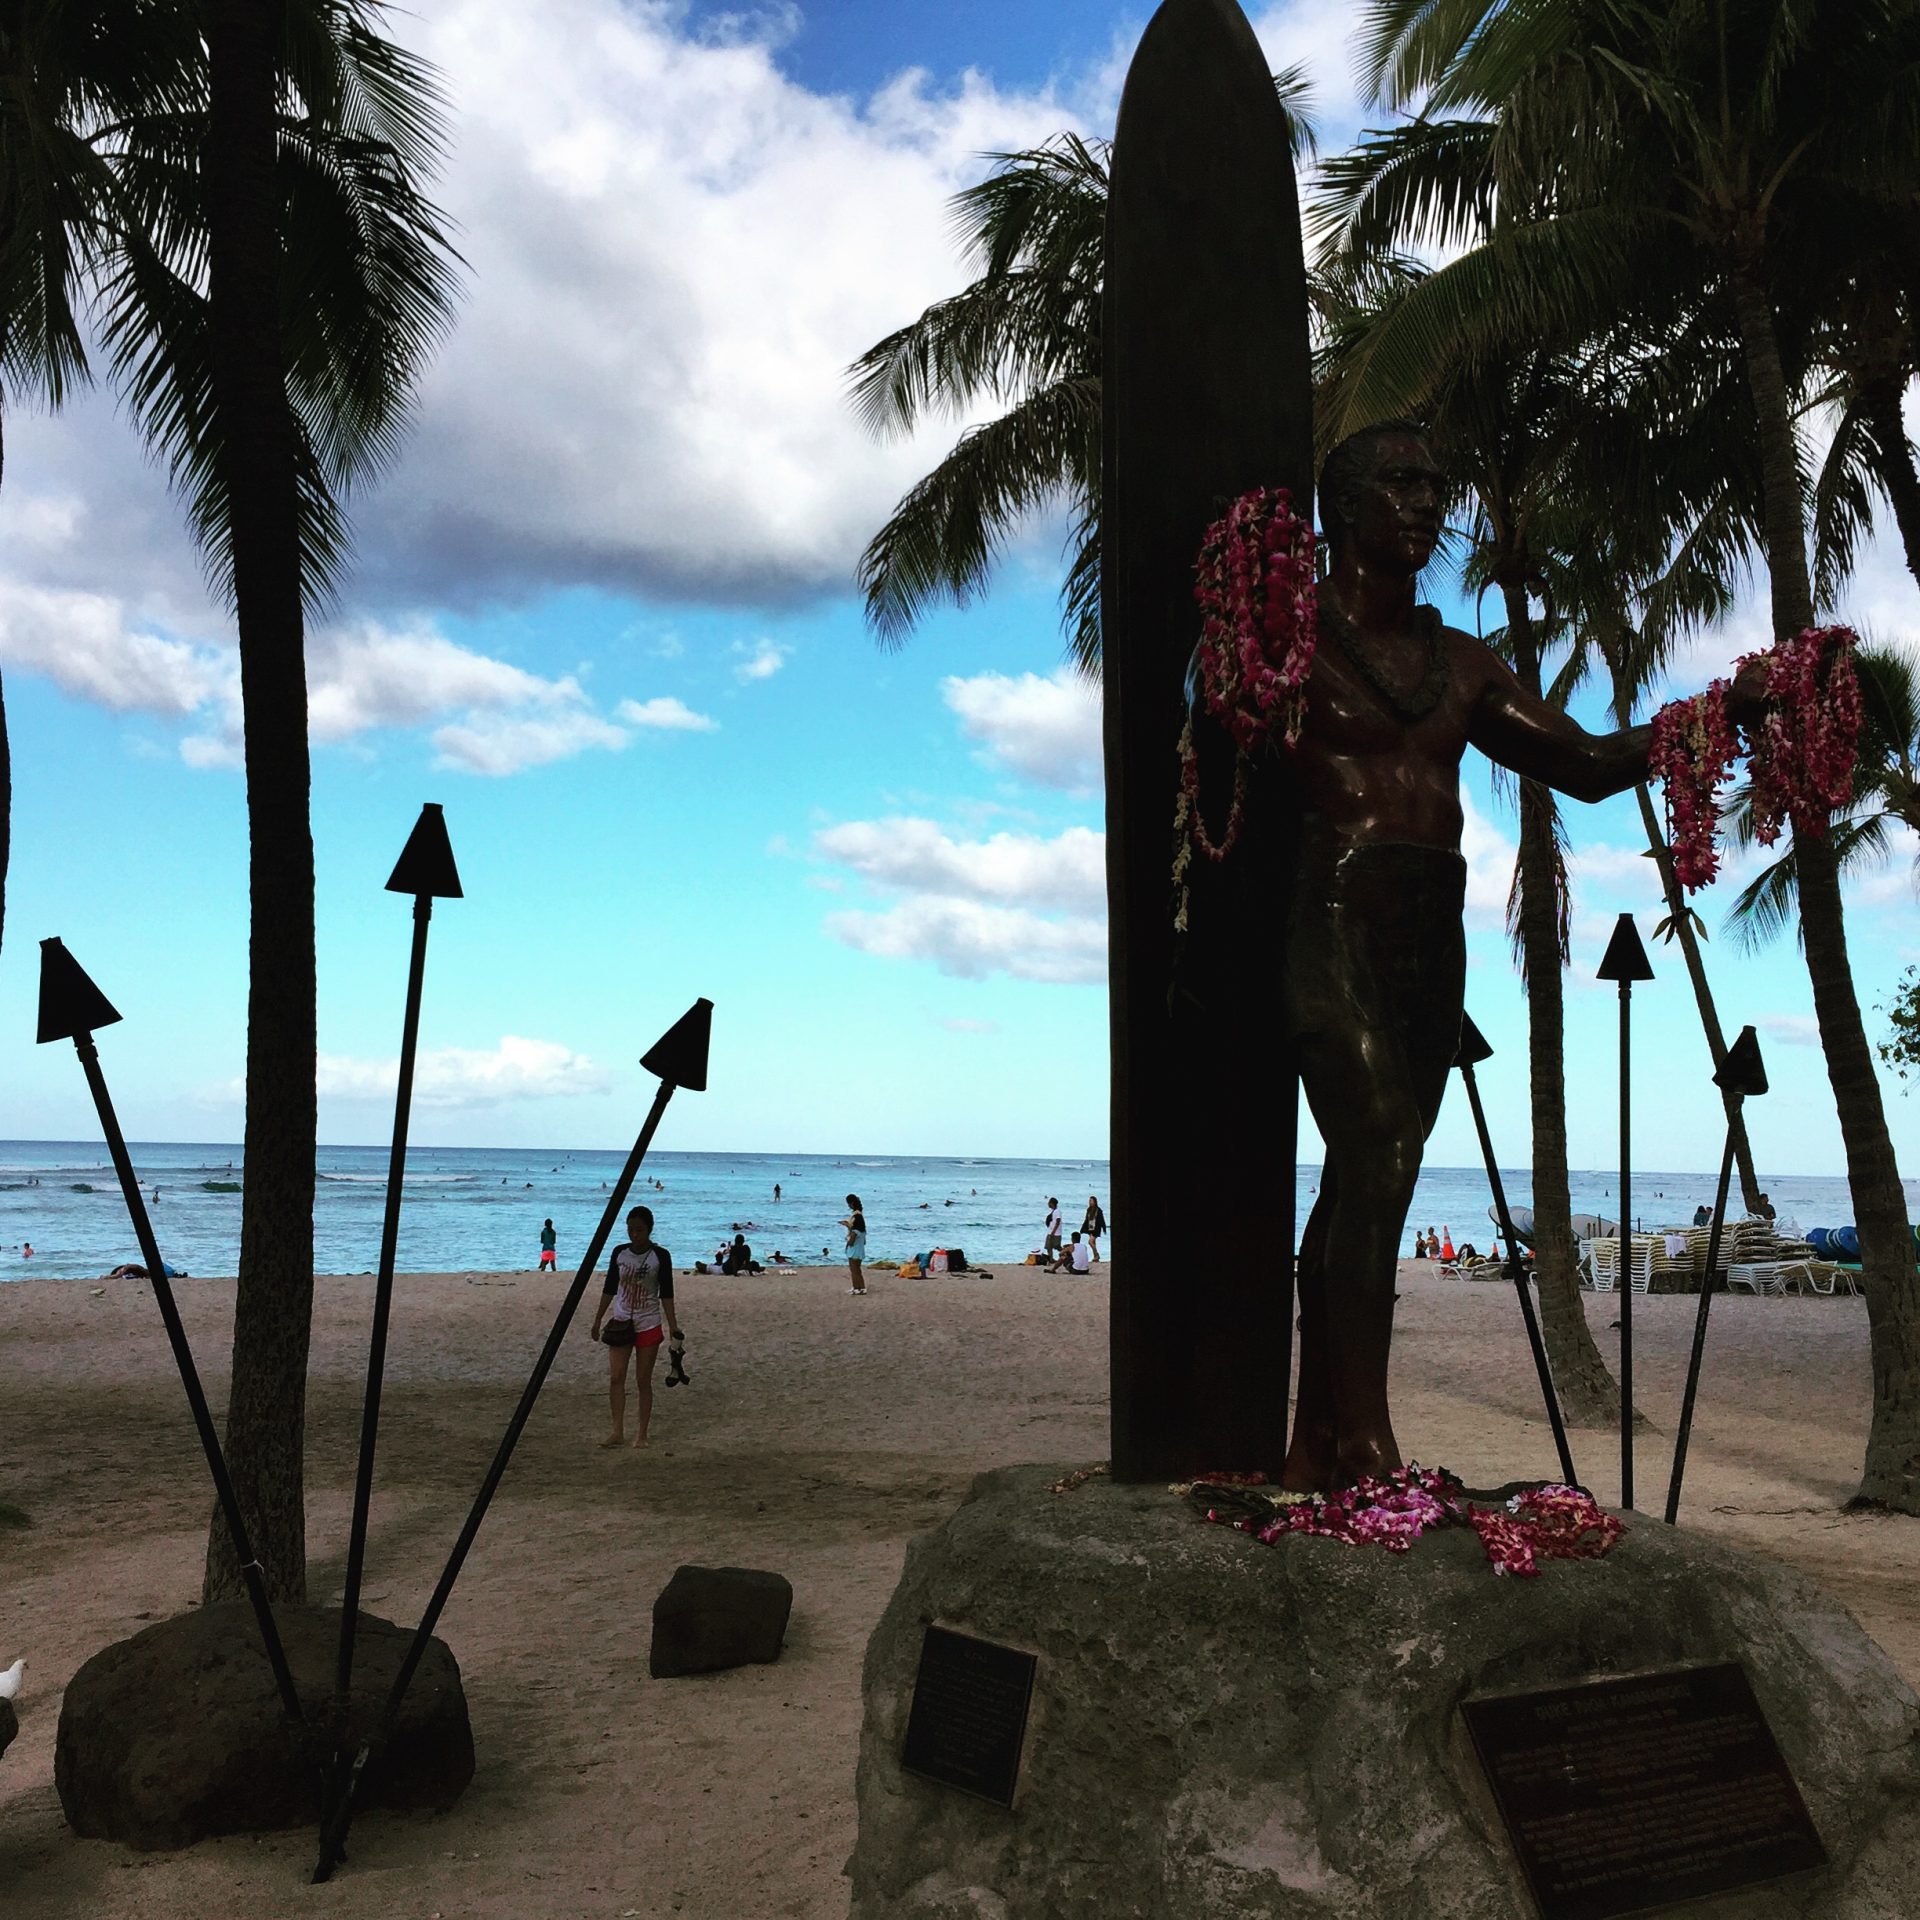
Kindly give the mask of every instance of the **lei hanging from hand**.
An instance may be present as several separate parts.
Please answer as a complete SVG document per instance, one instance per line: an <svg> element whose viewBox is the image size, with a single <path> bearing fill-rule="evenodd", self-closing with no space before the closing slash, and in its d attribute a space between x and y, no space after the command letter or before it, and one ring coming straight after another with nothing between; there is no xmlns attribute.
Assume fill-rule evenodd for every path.
<svg viewBox="0 0 1920 1920"><path fill-rule="evenodd" d="M1225 727L1236 745L1234 790L1227 826L1217 842L1206 831L1200 803L1198 756L1191 710L1180 737L1181 785L1176 810L1174 879L1178 894L1177 929L1186 930L1187 876L1195 846L1212 861L1224 860L1243 830L1251 758L1277 733L1289 749L1297 744L1305 714L1305 685L1317 644L1315 540L1311 525L1294 512L1287 488L1261 489L1244 494L1207 530L1196 565L1195 599L1202 612L1202 632L1196 655L1201 696L1209 713Z"/></svg>
<svg viewBox="0 0 1920 1920"><path fill-rule="evenodd" d="M1771 847L1789 822L1799 835L1823 836L1832 815L1851 801L1863 711L1853 652L1858 640L1845 626L1806 629L1768 651L1745 657L1738 665L1763 662L1768 709L1761 721L1739 727L1749 759L1754 835L1759 844ZM1718 679L1701 695L1669 703L1654 716L1649 770L1665 787L1669 839L1677 880L1691 891L1709 883L1719 871L1716 831L1720 813L1718 790L1736 758L1736 733L1725 706L1731 683Z"/></svg>

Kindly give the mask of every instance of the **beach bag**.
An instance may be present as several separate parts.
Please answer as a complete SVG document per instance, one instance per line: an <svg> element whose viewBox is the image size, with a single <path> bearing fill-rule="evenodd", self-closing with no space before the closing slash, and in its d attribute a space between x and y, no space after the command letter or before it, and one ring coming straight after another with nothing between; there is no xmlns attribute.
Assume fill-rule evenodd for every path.
<svg viewBox="0 0 1920 1920"><path fill-rule="evenodd" d="M948 1271L954 1273L963 1273L968 1271L968 1262L963 1250L950 1248L947 1252L947 1263Z"/></svg>
<svg viewBox="0 0 1920 1920"><path fill-rule="evenodd" d="M930 1271L940 1273L948 1272L948 1257L945 1249L937 1249L932 1251L929 1262Z"/></svg>

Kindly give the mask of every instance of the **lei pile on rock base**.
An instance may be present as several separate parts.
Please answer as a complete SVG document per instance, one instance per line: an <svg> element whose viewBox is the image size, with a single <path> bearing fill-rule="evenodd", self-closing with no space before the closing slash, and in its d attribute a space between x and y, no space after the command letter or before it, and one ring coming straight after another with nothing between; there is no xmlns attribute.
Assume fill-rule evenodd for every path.
<svg viewBox="0 0 1920 1920"><path fill-rule="evenodd" d="M1858 638L1845 626L1809 628L1764 653L1744 657L1738 667L1764 662L1769 710L1759 725L1738 729L1748 755L1755 839L1771 847L1789 822L1799 834L1824 835L1832 814L1850 803L1863 713L1853 654ZM1706 885L1718 874L1719 791L1742 745L1725 707L1731 682L1717 679L1703 694L1669 703L1653 717L1650 771L1665 787L1669 838L1677 880L1690 891Z"/></svg>
<svg viewBox="0 0 1920 1920"><path fill-rule="evenodd" d="M1176 807L1174 880L1180 904L1175 923L1184 930L1188 873L1194 847L1214 861L1224 860L1243 830L1250 759L1276 732L1289 749L1297 744L1305 714L1305 687L1318 641L1315 539L1310 523L1294 512L1287 488L1261 489L1244 494L1207 530L1196 565L1195 599L1202 612L1202 636L1196 653L1201 694L1208 711L1227 729L1237 748L1232 807L1225 830L1217 842L1208 834L1201 811L1198 758L1191 712L1180 737L1181 787Z"/></svg>
<svg viewBox="0 0 1920 1920"><path fill-rule="evenodd" d="M1456 1475L1411 1464L1384 1476L1364 1478L1354 1486L1326 1494L1294 1496L1270 1488L1263 1475L1211 1474L1173 1488L1213 1522L1230 1526L1271 1546L1288 1534L1303 1534L1406 1552L1425 1532L1449 1526L1470 1526L1478 1535L1497 1576L1537 1577L1542 1559L1592 1559L1604 1555L1624 1531L1623 1523L1581 1490L1554 1482L1520 1491L1500 1506L1475 1503Z"/></svg>

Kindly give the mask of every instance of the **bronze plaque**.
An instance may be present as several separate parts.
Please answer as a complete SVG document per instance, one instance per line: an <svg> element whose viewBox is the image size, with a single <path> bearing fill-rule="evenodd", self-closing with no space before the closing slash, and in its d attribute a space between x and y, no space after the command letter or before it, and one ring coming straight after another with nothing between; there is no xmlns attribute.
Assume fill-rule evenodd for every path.
<svg viewBox="0 0 1920 1920"><path fill-rule="evenodd" d="M902 1757L904 1768L1009 1808L1013 1802L1037 1662L1034 1654L931 1625L926 1629Z"/></svg>
<svg viewBox="0 0 1920 1920"><path fill-rule="evenodd" d="M1543 1920L1607 1920L1766 1881L1825 1864L1828 1857L1740 1664L1725 1664L1603 1681L1552 1691L1465 1701L1461 1710Z"/></svg>

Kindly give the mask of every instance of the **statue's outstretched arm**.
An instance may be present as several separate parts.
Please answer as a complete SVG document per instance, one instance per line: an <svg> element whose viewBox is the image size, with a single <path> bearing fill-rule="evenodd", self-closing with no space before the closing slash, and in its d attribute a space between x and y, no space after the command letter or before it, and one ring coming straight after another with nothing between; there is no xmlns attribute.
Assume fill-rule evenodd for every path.
<svg viewBox="0 0 1920 1920"><path fill-rule="evenodd" d="M1488 652L1484 656L1484 681L1469 728L1469 740L1497 763L1583 801L1596 802L1646 780L1652 729L1642 725L1607 734L1591 734L1565 714L1528 692L1505 664Z"/></svg>

